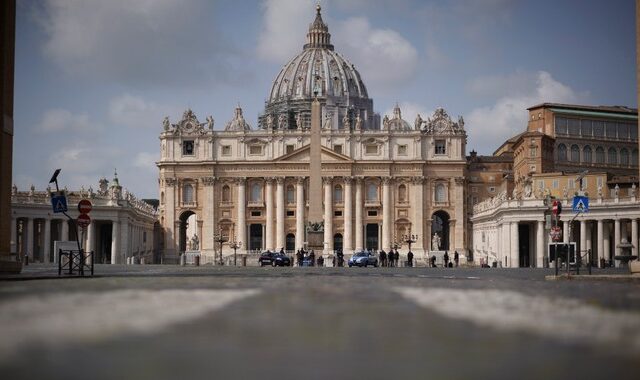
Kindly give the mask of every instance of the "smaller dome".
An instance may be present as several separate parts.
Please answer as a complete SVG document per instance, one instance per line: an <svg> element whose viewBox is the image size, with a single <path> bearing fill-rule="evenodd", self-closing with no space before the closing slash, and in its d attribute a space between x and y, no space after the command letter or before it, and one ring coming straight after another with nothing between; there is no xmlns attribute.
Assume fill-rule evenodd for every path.
<svg viewBox="0 0 640 380"><path fill-rule="evenodd" d="M404 131L408 131L413 130L411 126L406 120L402 119L400 107L397 103L393 111L393 118L389 119L388 115L385 115L383 121L383 129L388 130Z"/></svg>
<svg viewBox="0 0 640 380"><path fill-rule="evenodd" d="M250 131L251 127L245 120L243 116L242 108L238 105L235 110L235 115L233 119L227 123L225 127L225 131Z"/></svg>

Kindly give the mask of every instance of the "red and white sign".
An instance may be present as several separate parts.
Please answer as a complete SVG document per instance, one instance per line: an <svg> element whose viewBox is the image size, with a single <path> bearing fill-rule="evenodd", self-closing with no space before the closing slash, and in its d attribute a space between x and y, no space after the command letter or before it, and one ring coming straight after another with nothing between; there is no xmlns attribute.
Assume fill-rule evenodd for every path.
<svg viewBox="0 0 640 380"><path fill-rule="evenodd" d="M78 206L78 211L82 214L88 214L92 209L92 204L89 200L85 199L83 199L79 201Z"/></svg>
<svg viewBox="0 0 640 380"><path fill-rule="evenodd" d="M550 235L553 242L558 242L562 240L562 231L561 227L557 226L553 226L550 231Z"/></svg>
<svg viewBox="0 0 640 380"><path fill-rule="evenodd" d="M562 205L560 201L556 200L553 201L552 211L554 215L558 215L561 213L562 209Z"/></svg>
<svg viewBox="0 0 640 380"><path fill-rule="evenodd" d="M77 218L77 223L79 227L86 228L91 222L91 218L86 214L80 214Z"/></svg>

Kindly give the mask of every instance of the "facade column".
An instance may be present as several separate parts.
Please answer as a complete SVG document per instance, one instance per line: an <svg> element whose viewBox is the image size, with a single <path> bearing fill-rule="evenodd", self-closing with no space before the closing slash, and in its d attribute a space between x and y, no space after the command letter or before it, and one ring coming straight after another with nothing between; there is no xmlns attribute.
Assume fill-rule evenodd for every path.
<svg viewBox="0 0 640 380"><path fill-rule="evenodd" d="M363 249L363 211L364 206L363 203L362 182L363 184L362 178L356 178L355 183L356 190L355 199L355 250L358 251Z"/></svg>
<svg viewBox="0 0 640 380"><path fill-rule="evenodd" d="M112 236L111 259L111 264L118 264L119 262L118 258L120 251L119 239L120 235L119 231L120 227L120 224L118 220L114 220L112 223Z"/></svg>
<svg viewBox="0 0 640 380"><path fill-rule="evenodd" d="M272 251L274 250L273 232L274 218L273 191L273 178L265 178L265 195L266 217L266 222L265 241L266 249Z"/></svg>
<svg viewBox="0 0 640 380"><path fill-rule="evenodd" d="M239 178L236 183L237 187L237 199L236 203L237 207L237 238L244 243L240 249L240 252L243 253L249 248L249 243L246 231L246 178Z"/></svg>
<svg viewBox="0 0 640 380"><path fill-rule="evenodd" d="M383 210L382 237L382 241L381 248L386 250L390 250L391 245L392 221L392 215L393 205L391 199L391 178L387 177L382 177L382 206Z"/></svg>
<svg viewBox="0 0 640 380"><path fill-rule="evenodd" d="M461 254L466 254L465 245L465 222L464 205L467 203L464 196L464 192L465 182L464 177L458 177L454 179L455 189L455 199L458 201L454 209L456 223L454 228L455 236L454 249L458 251Z"/></svg>
<svg viewBox="0 0 640 380"><path fill-rule="evenodd" d="M631 242L633 245L632 251L632 255L636 256L637 258L638 254L638 222L637 218L634 217L631 221Z"/></svg>
<svg viewBox="0 0 640 380"><path fill-rule="evenodd" d="M621 253L621 249L617 247L620 242L621 236L620 219L615 219L614 222L614 257L620 255ZM614 265L618 268L619 264L617 261Z"/></svg>
<svg viewBox="0 0 640 380"><path fill-rule="evenodd" d="M17 245L17 219L13 217L11 219L11 224L10 249L10 253L16 253Z"/></svg>
<svg viewBox="0 0 640 380"><path fill-rule="evenodd" d="M87 230L87 237L86 252L89 252L94 251L95 229L95 221L91 220Z"/></svg>
<svg viewBox="0 0 640 380"><path fill-rule="evenodd" d="M423 189L424 177L420 176L412 178L412 184L410 192L411 207L413 210L413 219L410 234L413 234L417 236L415 243L415 247L419 252L424 252L424 242L427 241L429 235L424 232L424 202Z"/></svg>
<svg viewBox="0 0 640 380"><path fill-rule="evenodd" d="M587 232L586 221L581 219L580 224L580 243L579 250L578 252L581 258L581 262L583 261L582 259L586 253L586 238Z"/></svg>
<svg viewBox="0 0 640 380"><path fill-rule="evenodd" d="M176 196L177 179L168 177L170 178L164 178L165 202L165 216L164 224L167 229L165 232L165 245L163 257L165 263L178 263L180 254L179 249L179 224L175 217L175 214L178 207ZM113 260L114 257L112 249L112 263L116 263L118 262Z"/></svg>
<svg viewBox="0 0 640 380"><path fill-rule="evenodd" d="M34 257L33 251L34 245L34 222L33 218L29 218L27 219L26 230L26 240L25 255L29 256L30 261L33 261Z"/></svg>
<svg viewBox="0 0 640 380"><path fill-rule="evenodd" d="M590 261L587 262L591 262L591 259L593 251L592 237L593 233L593 225L592 221L587 223L586 244L586 248L589 254L585 257Z"/></svg>
<svg viewBox="0 0 640 380"><path fill-rule="evenodd" d="M276 249L285 248L285 212L284 177L279 177L275 179L277 184L276 191Z"/></svg>
<svg viewBox="0 0 640 380"><path fill-rule="evenodd" d="M604 244L603 254L606 261L608 262L611 260L610 245L610 236L611 232L610 229L610 225L611 224L608 223L604 224L604 229L603 246Z"/></svg>
<svg viewBox="0 0 640 380"><path fill-rule="evenodd" d="M61 240L64 241L69 241L69 226L68 221L66 218L61 220Z"/></svg>
<svg viewBox="0 0 640 380"><path fill-rule="evenodd" d="M567 220L563 222L563 243L568 243L569 241L569 228L570 220Z"/></svg>
<svg viewBox="0 0 640 380"><path fill-rule="evenodd" d="M120 254L119 259L122 263L126 263L126 259L131 256L131 236L130 232L131 230L131 226L127 217L122 218L120 230L121 239L120 246L121 250Z"/></svg>
<svg viewBox="0 0 640 380"><path fill-rule="evenodd" d="M597 220L597 256L598 258L597 263L597 267L600 267L600 263L601 261L604 257L604 229L603 220L599 219L601 220Z"/></svg>
<svg viewBox="0 0 640 380"><path fill-rule="evenodd" d="M323 177L324 195L324 255L331 253L333 250L333 218L332 181L332 177Z"/></svg>
<svg viewBox="0 0 640 380"><path fill-rule="evenodd" d="M49 218L45 219L44 228L43 251L43 263L49 263L50 261L50 253L51 231L51 220L52 219Z"/></svg>
<svg viewBox="0 0 640 380"><path fill-rule="evenodd" d="M544 243L544 221L537 221L536 236L536 268L540 268L544 267L544 254L545 250Z"/></svg>
<svg viewBox="0 0 640 380"><path fill-rule="evenodd" d="M305 235L305 210L304 187L304 177L298 177L296 185L296 249L301 249L304 247Z"/></svg>
<svg viewBox="0 0 640 380"><path fill-rule="evenodd" d="M203 177L202 182L205 188L204 191L204 204L203 206L204 214L202 226L199 237L201 244L200 250L208 255L214 255L215 245L214 237L216 230L215 199L215 187L216 177ZM232 239L235 237L229 237Z"/></svg>
<svg viewBox="0 0 640 380"><path fill-rule="evenodd" d="M518 222L511 222L511 252L510 261L511 259L510 267L515 268L519 268L519 230L518 226L519 226Z"/></svg>
<svg viewBox="0 0 640 380"><path fill-rule="evenodd" d="M353 240L352 236L353 224L353 217L352 213L353 209L352 190L352 177L345 177L344 180L344 232L343 251L349 253L353 252Z"/></svg>

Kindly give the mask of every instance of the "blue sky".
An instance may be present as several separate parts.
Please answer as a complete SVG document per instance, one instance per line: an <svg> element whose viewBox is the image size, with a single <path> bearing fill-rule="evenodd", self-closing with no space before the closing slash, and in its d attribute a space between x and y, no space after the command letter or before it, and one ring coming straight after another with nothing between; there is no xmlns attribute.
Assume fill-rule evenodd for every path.
<svg viewBox="0 0 640 380"><path fill-rule="evenodd" d="M157 198L159 138L164 115L176 122L186 107L191 107L202 122L210 114L219 130L232 117L234 108L239 102L249 123L254 126L272 82L282 66L302 50L309 22L314 21L315 0L216 1L196 0L18 0L16 42L14 182L23 191L32 184L41 191L55 168L62 167L61 186L95 188L101 175L111 179L116 167L121 184L140 198ZM635 68L635 6L633 0L593 1L439 0L321 0L335 49L352 62L361 73L377 112L389 114L396 101L411 124L419 112L425 119L436 107L444 107L452 117L464 116L468 135L468 149L489 155L502 141L526 128L526 107L542 102L637 106Z"/></svg>

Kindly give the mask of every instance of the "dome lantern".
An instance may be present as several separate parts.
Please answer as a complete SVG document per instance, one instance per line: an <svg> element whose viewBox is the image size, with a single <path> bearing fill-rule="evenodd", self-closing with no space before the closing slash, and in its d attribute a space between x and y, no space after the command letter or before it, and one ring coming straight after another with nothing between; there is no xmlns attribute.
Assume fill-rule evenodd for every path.
<svg viewBox="0 0 640 380"><path fill-rule="evenodd" d="M318 48L322 48L330 50L334 49L330 42L330 34L328 31L328 27L323 21L321 15L321 6L318 4L316 8L316 17L313 23L311 23L309 27L309 31L307 35L307 42L304 46L304 49Z"/></svg>

